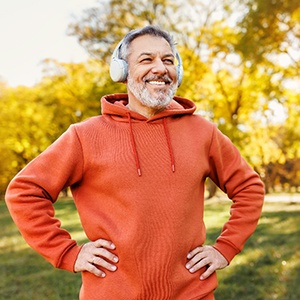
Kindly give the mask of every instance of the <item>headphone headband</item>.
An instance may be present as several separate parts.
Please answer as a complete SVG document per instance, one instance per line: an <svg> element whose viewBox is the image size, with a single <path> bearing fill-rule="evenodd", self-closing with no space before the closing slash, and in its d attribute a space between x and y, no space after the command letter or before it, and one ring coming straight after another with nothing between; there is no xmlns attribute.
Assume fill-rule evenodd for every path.
<svg viewBox="0 0 300 300"><path fill-rule="evenodd" d="M125 82L127 78L128 74L128 66L127 62L120 57L120 49L123 43L124 39L122 39L118 44L114 50L112 55L110 67L110 73L111 79L115 82ZM181 83L183 78L183 72L182 60L180 55L178 51L175 49L176 53L175 52L175 56L178 62L178 64L176 67L177 78L179 87Z"/></svg>

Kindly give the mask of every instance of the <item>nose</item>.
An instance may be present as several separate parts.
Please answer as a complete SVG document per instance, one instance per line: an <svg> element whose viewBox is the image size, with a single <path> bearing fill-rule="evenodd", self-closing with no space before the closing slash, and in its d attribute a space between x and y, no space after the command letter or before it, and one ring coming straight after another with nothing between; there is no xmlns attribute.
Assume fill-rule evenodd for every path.
<svg viewBox="0 0 300 300"><path fill-rule="evenodd" d="M163 61L159 58L158 58L154 60L153 63L154 64L152 68L152 72L155 74L166 74L167 72L166 66L165 65Z"/></svg>

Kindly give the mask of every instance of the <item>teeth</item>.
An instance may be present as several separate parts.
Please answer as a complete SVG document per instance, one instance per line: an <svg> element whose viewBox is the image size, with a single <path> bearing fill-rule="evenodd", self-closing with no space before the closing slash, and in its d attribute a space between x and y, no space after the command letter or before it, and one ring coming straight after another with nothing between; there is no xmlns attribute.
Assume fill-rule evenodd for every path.
<svg viewBox="0 0 300 300"><path fill-rule="evenodd" d="M159 81L151 81L148 83L155 85L165 85L165 82Z"/></svg>

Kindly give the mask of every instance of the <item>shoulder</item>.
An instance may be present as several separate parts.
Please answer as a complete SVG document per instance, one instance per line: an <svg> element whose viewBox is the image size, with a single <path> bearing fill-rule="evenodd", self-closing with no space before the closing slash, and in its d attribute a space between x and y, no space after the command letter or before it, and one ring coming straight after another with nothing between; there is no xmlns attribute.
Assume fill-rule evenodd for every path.
<svg viewBox="0 0 300 300"><path fill-rule="evenodd" d="M96 126L102 120L104 116L102 115L97 115L99 116L94 116L86 119L78 123L74 123L72 126L76 128L83 128Z"/></svg>
<svg viewBox="0 0 300 300"><path fill-rule="evenodd" d="M202 132L206 132L212 134L217 130L217 126L211 121L205 118L199 114L195 113L194 115L188 116L187 117L191 123L195 128L199 130L199 128Z"/></svg>
<svg viewBox="0 0 300 300"><path fill-rule="evenodd" d="M104 122L105 116L101 115L97 116L91 117L83 121L71 125L70 127L71 131L72 129L79 133L81 132L83 133L87 131L99 130L99 129Z"/></svg>

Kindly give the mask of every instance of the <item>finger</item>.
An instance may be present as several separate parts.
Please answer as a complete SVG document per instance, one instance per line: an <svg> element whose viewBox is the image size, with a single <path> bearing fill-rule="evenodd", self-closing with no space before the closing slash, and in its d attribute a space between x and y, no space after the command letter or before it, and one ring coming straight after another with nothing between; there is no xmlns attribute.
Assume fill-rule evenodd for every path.
<svg viewBox="0 0 300 300"><path fill-rule="evenodd" d="M205 247L200 246L198 247L197 247L188 253L187 258L190 259L194 256L200 252L202 252L204 248Z"/></svg>
<svg viewBox="0 0 300 300"><path fill-rule="evenodd" d="M102 270L98 268L93 264L89 263L84 269L84 271L87 271L93 274L98 277L102 277L102 278L106 277L106 273Z"/></svg>
<svg viewBox="0 0 300 300"><path fill-rule="evenodd" d="M100 239L93 242L89 242L83 245L79 253L76 261L74 267L74 272L89 271L97 276L104 277L105 273L97 267L99 263L101 267L102 263L103 267L113 271L115 268L110 262L118 262L118 257L114 254L110 252L103 247L106 247L111 250L115 249L115 245L110 241L102 239ZM94 265L95 259L99 256L103 256L103 261L108 260L109 262L104 263L99 259L96 266ZM106 264L109 263L110 265Z"/></svg>
<svg viewBox="0 0 300 300"><path fill-rule="evenodd" d="M203 259L203 257L200 259L195 260L197 261L191 261L186 264L186 268L192 273L193 273L206 266L210 263L210 262L209 258L205 257Z"/></svg>
<svg viewBox="0 0 300 300"><path fill-rule="evenodd" d="M187 264L186 265L186 266L188 269L199 262L202 259L207 256L204 252L198 252L198 253L191 257L191 258Z"/></svg>
<svg viewBox="0 0 300 300"><path fill-rule="evenodd" d="M83 255L79 253L79 254L74 266L74 271L77 272L82 272L87 271L99 277L105 277L105 273L94 265L93 262L96 257L88 259L86 259Z"/></svg>
<svg viewBox="0 0 300 300"><path fill-rule="evenodd" d="M93 265L97 265L98 266L106 269L110 271L112 271L112 272L117 270L117 266L112 264L100 257L94 257L93 261Z"/></svg>
<svg viewBox="0 0 300 300"><path fill-rule="evenodd" d="M200 280L204 280L213 274L216 270L216 269L212 264L211 267L210 265L208 269L207 267L207 270L200 276Z"/></svg>
<svg viewBox="0 0 300 300"><path fill-rule="evenodd" d="M100 257L104 257L104 258L109 260L110 261L117 263L119 259L118 258L116 255L104 248L95 248L95 250L93 252L94 257L93 258L96 256Z"/></svg>
<svg viewBox="0 0 300 300"><path fill-rule="evenodd" d="M114 250L116 247L113 242L103 239L100 239L93 242L93 243L95 247L100 248L102 247Z"/></svg>

